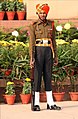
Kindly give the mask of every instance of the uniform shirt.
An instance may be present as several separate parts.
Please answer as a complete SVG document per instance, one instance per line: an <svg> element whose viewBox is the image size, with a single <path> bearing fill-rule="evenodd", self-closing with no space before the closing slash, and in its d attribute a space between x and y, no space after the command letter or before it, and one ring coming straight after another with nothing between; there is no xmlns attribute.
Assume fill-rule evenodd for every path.
<svg viewBox="0 0 78 119"><path fill-rule="evenodd" d="M47 19L45 23L44 23L39 19L31 25L30 26L29 30L30 34L29 47L29 53L30 57L34 54L35 50L35 43L36 39L47 38L51 38L52 40L52 42L54 53L55 58L57 56L56 52L57 54L56 49L55 35L55 29L56 28L52 27L52 21L48 20Z"/></svg>

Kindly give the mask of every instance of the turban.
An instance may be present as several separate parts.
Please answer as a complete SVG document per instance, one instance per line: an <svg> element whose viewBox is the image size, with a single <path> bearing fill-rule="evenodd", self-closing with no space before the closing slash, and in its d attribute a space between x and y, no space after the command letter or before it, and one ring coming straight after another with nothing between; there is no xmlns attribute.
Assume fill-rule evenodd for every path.
<svg viewBox="0 0 78 119"><path fill-rule="evenodd" d="M41 12L42 11L44 11L47 15L48 13L50 8L49 8L48 4L37 4L36 7L37 13L36 11L37 14Z"/></svg>

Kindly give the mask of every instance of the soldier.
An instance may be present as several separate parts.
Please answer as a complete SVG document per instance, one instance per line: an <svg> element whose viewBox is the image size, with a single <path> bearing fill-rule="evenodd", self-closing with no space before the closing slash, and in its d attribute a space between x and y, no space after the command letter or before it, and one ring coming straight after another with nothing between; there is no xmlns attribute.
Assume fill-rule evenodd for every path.
<svg viewBox="0 0 78 119"><path fill-rule="evenodd" d="M54 102L52 94L52 86L51 82L52 78L52 73L53 59L54 61L54 65L57 65L58 63L56 47L55 37L54 22L51 21L46 19L50 8L49 8L48 4L38 4L36 7L37 12L35 13L37 14L39 19L30 26L30 36L29 49L30 53L29 51L30 57L30 66L33 67L34 67L34 82L35 98L34 107L33 111L40 111L39 100L39 94L41 86L41 82L42 76L43 74L44 80L45 88L47 99L47 109L54 110L59 110L62 108L58 106L54 103ZM54 60L53 58L54 56Z"/></svg>

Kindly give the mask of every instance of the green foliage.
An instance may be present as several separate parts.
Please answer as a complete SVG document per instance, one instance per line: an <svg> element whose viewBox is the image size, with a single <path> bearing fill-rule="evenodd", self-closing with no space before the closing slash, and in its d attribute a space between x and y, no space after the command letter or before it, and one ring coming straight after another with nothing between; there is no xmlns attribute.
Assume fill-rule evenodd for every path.
<svg viewBox="0 0 78 119"><path fill-rule="evenodd" d="M71 44L61 44L63 45L58 45L57 47L58 51L57 49L58 55L59 64L60 66L64 66L70 64L71 64L70 57L71 52L70 45Z"/></svg>
<svg viewBox="0 0 78 119"><path fill-rule="evenodd" d="M56 66L54 67L53 67L52 80L54 83L54 87L55 85L56 92L62 92L64 87L64 83L66 75L66 73L64 69L63 68L63 67Z"/></svg>
<svg viewBox="0 0 78 119"><path fill-rule="evenodd" d="M12 1L9 0L5 1L6 6L5 7L5 11L15 11L15 1Z"/></svg>
<svg viewBox="0 0 78 119"><path fill-rule="evenodd" d="M5 2L0 2L0 11L5 11Z"/></svg>
<svg viewBox="0 0 78 119"><path fill-rule="evenodd" d="M1 40L7 41L8 41L8 42L12 40L15 41L15 37L16 39L16 40L24 43L28 43L29 38L27 30L24 30L24 27L20 27L15 29L10 28L12 29L8 29L8 32L4 31L4 29L0 29L0 40L3 41ZM16 30L19 34L17 37L12 35L12 32Z"/></svg>
<svg viewBox="0 0 78 119"><path fill-rule="evenodd" d="M78 67L78 43L72 43L71 46L71 60L72 64L74 67Z"/></svg>
<svg viewBox="0 0 78 119"><path fill-rule="evenodd" d="M77 82L78 74L68 77L70 78L70 86L71 92L76 92L76 88Z"/></svg>
<svg viewBox="0 0 78 119"><path fill-rule="evenodd" d="M25 11L25 8L23 2L19 2L19 0L11 0L13 1L9 0L5 0L1 2L0 3L0 11Z"/></svg>
<svg viewBox="0 0 78 119"><path fill-rule="evenodd" d="M60 24L62 27L62 31L57 31L56 29L56 39L59 39L57 38L62 39L71 43L72 40L74 39L78 39L78 29L75 27L73 22L69 22L67 23L71 25L69 29L65 29L64 27L66 23L58 23L56 20L55 22L55 27L59 26Z"/></svg>
<svg viewBox="0 0 78 119"><path fill-rule="evenodd" d="M29 52L28 41L29 39L28 34L26 30L25 31L21 30L23 28L17 28L19 29L15 29L16 32L17 30L19 35L17 36L11 34L13 33L10 31L11 32L6 32L6 33L1 31L0 34L1 34L0 37L0 68L5 69L10 69L8 68L12 69L12 70L11 74L6 78L11 78L12 80L16 79L20 80L21 79L26 79L24 78L29 77L30 74L29 69L30 71L29 60ZM14 30L12 30L11 28L12 32Z"/></svg>
<svg viewBox="0 0 78 119"><path fill-rule="evenodd" d="M20 79L24 79L30 75L29 69L30 70L30 66L29 66L29 55L28 55L28 50L27 49L23 49L23 51L21 52L20 50L18 55L21 55L17 57L16 57L16 59L14 60L13 65L12 65L13 67L12 67L12 73L11 74L12 79L14 80L14 79L20 80ZM23 53L23 55L21 54L20 53ZM25 55L24 54L25 54ZM24 55L24 56L23 55Z"/></svg>
<svg viewBox="0 0 78 119"><path fill-rule="evenodd" d="M31 83L27 81L25 81L23 85L22 95L23 94L30 94L31 92Z"/></svg>
<svg viewBox="0 0 78 119"><path fill-rule="evenodd" d="M78 77L78 67L74 68L76 67L69 66L71 67L65 67L66 74L70 83L69 88L70 86L70 91L72 92L76 92L76 88Z"/></svg>
<svg viewBox="0 0 78 119"><path fill-rule="evenodd" d="M59 66L71 65L77 67L78 65L78 43L74 43L70 44L69 43L67 44L60 44L57 46L58 58L59 62Z"/></svg>
<svg viewBox="0 0 78 119"><path fill-rule="evenodd" d="M18 0L15 0L16 11L25 11L24 5L23 2L19 2Z"/></svg>
<svg viewBox="0 0 78 119"><path fill-rule="evenodd" d="M10 95L14 95L15 94L14 83L9 81L10 82L7 82L6 90L5 94Z"/></svg>
<svg viewBox="0 0 78 119"><path fill-rule="evenodd" d="M57 40L57 45L58 43L57 47L58 59L58 65L53 67L53 70L52 79L56 88L57 93L58 92L63 90L64 86L64 82L66 77L68 77L72 91L75 91L76 87L76 85L78 77L78 70L77 72L78 68L78 44L77 42L73 42L74 40L72 41L71 45L70 43L66 43L61 40ZM73 71L72 69L73 67ZM73 72L74 70L74 74Z"/></svg>
<svg viewBox="0 0 78 119"><path fill-rule="evenodd" d="M76 27L71 27L70 29L66 30L64 29L62 32L62 34L64 34L62 39L66 40L64 41L69 41L71 44L71 40L76 39L78 39L78 31Z"/></svg>

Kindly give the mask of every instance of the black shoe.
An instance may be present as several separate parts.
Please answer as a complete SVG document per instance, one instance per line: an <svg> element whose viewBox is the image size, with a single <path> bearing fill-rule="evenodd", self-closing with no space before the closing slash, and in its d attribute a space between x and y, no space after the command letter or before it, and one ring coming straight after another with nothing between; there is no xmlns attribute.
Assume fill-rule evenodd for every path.
<svg viewBox="0 0 78 119"><path fill-rule="evenodd" d="M39 105L36 105L34 106L32 111L40 111L40 109Z"/></svg>
<svg viewBox="0 0 78 119"><path fill-rule="evenodd" d="M47 103L47 109L54 110L61 110L61 107L55 105L49 106Z"/></svg>

